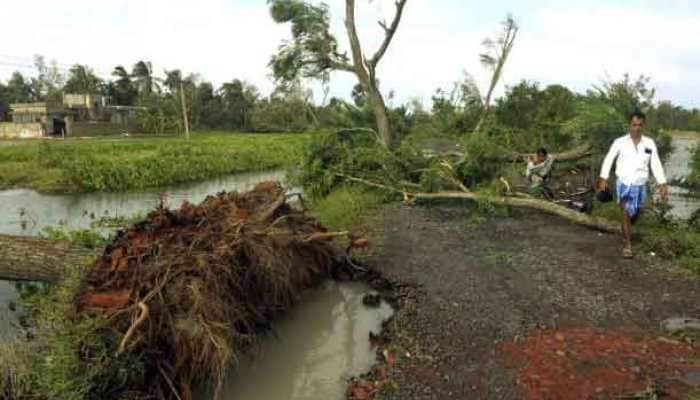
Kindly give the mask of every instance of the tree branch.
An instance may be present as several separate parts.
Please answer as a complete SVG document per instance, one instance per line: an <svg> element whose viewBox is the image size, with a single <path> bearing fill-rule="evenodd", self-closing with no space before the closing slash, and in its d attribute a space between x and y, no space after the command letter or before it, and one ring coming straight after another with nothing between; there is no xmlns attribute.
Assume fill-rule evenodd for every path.
<svg viewBox="0 0 700 400"><path fill-rule="evenodd" d="M583 144L563 152L551 154L555 161L575 161L590 155L592 147L590 143L583 143ZM534 153L513 153L487 158L488 161L507 162L523 162L527 160L529 156L534 155ZM447 156L459 158L463 163L467 158L467 153L456 151L452 151L439 153L427 152L425 150L423 154L429 157L442 156Z"/></svg>
<svg viewBox="0 0 700 400"><path fill-rule="evenodd" d="M329 64L332 69L355 73L355 68L351 65L343 62L339 62L331 60Z"/></svg>
<svg viewBox="0 0 700 400"><path fill-rule="evenodd" d="M492 58L491 65L493 62L493 72L488 91L484 103L483 109L474 131L476 132L480 131L490 111L490 103L493 92L500 79L504 65L512 49L518 30L518 28L513 19L509 16L504 23L505 30L504 35L499 41L500 47L498 50L498 54L494 55L487 54L482 56L482 58L486 56Z"/></svg>
<svg viewBox="0 0 700 400"><path fill-rule="evenodd" d="M372 58L368 63L370 65L370 69L374 69L384 55L387 49L391 42L400 22L405 5L408 0L399 0L395 1L396 9L395 15L391 26L387 28L386 24L383 22L379 23L381 27L385 30L385 38L382 44L378 50Z"/></svg>
<svg viewBox="0 0 700 400"><path fill-rule="evenodd" d="M572 161L580 159L591 154L591 146L588 142L571 149L560 153L553 153L552 156L556 161ZM529 155L530 156L534 154L522 153L514 153L516 154L499 156L493 159L494 161L515 162L523 162L527 160Z"/></svg>
<svg viewBox="0 0 700 400"><path fill-rule="evenodd" d="M346 0L346 15L345 24L351 48L355 70L362 69L362 61L363 59L360 41L356 31L355 14L355 0Z"/></svg>
<svg viewBox="0 0 700 400"><path fill-rule="evenodd" d="M494 196L486 195L474 192L459 192L455 191L439 192L435 193L409 192L370 181L341 174L336 174L340 177L349 181L355 182L401 194L403 195L404 201L409 202L414 199L463 199L477 201L481 201L514 207L527 208L541 211L558 216L577 224L590 228L606 232L615 233L620 233L620 226L605 219L588 215L548 201L526 197Z"/></svg>

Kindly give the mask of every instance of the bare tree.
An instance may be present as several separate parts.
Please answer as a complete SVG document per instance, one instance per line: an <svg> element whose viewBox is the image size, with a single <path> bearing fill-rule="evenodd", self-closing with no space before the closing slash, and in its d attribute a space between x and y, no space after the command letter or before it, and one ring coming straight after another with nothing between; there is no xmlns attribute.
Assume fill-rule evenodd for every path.
<svg viewBox="0 0 700 400"><path fill-rule="evenodd" d="M483 65L492 72L492 76L484 102L480 117L474 131L480 131L491 109L491 100L493 92L501 77L503 68L512 49L519 28L513 19L512 15L508 15L502 23L502 32L495 40L490 38L485 39L482 43L486 50L485 53L480 54L480 60Z"/></svg>
<svg viewBox="0 0 700 400"><path fill-rule="evenodd" d="M355 75L366 94L375 116L380 143L386 147L390 147L394 140L389 122L385 100L379 89L376 73L377 67L390 45L400 23L407 0L396 0L394 17L390 24L385 21L378 22L384 33L384 38L378 50L369 58L365 55L357 33L355 17L355 0L345 0L345 28L350 45L351 57L338 51L336 38L330 33L327 5L314 5L307 1L297 0L267 0L271 5L271 12L274 20L279 23L292 22L293 41L282 45L278 54L274 55L271 64L276 78L289 81L301 77L328 79L329 72L333 70L350 72Z"/></svg>

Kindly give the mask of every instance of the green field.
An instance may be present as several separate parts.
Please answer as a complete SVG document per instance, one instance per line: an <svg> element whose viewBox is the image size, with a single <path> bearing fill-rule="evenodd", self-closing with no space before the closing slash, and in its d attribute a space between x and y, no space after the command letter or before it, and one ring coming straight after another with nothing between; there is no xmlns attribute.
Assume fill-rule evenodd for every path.
<svg viewBox="0 0 700 400"><path fill-rule="evenodd" d="M202 180L229 174L287 167L297 163L312 134L249 134L218 132L194 133L190 141L177 137L154 137L13 141L0 141L0 189L19 188L29 188L44 192L126 191Z"/></svg>

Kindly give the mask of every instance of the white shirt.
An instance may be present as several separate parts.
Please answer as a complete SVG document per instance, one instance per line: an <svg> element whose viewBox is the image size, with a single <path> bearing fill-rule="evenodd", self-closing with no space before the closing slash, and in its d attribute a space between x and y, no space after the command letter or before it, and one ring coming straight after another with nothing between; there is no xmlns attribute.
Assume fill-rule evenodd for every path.
<svg viewBox="0 0 700 400"><path fill-rule="evenodd" d="M600 177L606 180L608 179L613 162L617 157L616 170L616 176L624 185L642 185L646 184L649 178L649 165L658 184L665 184L666 180L662 164L659 157L657 148L654 140L646 136L642 136L636 147L629 133L615 140L605 158L601 170Z"/></svg>

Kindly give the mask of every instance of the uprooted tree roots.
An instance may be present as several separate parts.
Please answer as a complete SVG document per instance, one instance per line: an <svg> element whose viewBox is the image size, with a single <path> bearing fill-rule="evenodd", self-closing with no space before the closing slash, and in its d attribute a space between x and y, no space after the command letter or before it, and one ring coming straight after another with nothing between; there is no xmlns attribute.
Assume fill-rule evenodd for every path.
<svg viewBox="0 0 700 400"><path fill-rule="evenodd" d="M273 316L291 305L302 291L325 277L333 275L346 265L347 255L329 242L338 234L328 232L313 219L288 205L286 195L276 183L264 183L247 193L224 193L209 197L198 206L187 204L174 211L160 208L129 230L120 232L88 273L75 300L76 313L100 314L108 318L110 327L119 332L120 341L115 356L120 357L138 353L145 362L144 380L126 384L130 398L189 399L195 386L208 382L217 390L227 366L251 344L260 330L268 326ZM114 398L124 398L122 392Z"/></svg>

